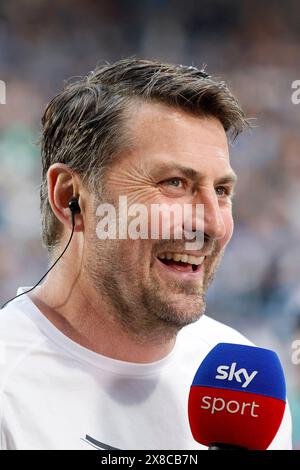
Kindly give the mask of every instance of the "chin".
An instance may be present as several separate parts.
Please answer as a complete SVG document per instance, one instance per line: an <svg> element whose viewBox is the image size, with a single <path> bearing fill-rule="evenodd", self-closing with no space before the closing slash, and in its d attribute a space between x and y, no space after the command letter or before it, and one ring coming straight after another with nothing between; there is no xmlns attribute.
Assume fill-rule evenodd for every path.
<svg viewBox="0 0 300 470"><path fill-rule="evenodd" d="M193 301L193 303L190 299L185 302L176 302L176 305L173 306L169 304L165 309L161 310L159 314L159 318L166 324L175 328L179 330L180 329L199 320L205 311L206 305L204 301Z"/></svg>

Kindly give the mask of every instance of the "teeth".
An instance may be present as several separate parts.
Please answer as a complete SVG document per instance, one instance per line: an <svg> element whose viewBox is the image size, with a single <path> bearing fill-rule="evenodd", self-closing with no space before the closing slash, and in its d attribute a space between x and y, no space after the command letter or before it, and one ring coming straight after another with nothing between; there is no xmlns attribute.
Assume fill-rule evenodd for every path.
<svg viewBox="0 0 300 470"><path fill-rule="evenodd" d="M186 263L197 265L201 265L203 263L205 256L196 257L196 256L178 253L170 253L168 252L158 255L159 260L160 259L165 259L169 260L173 259L175 261L180 261Z"/></svg>
<svg viewBox="0 0 300 470"><path fill-rule="evenodd" d="M189 258L188 262L191 264L199 265L203 263L205 257L204 256L198 257L190 255L188 256Z"/></svg>

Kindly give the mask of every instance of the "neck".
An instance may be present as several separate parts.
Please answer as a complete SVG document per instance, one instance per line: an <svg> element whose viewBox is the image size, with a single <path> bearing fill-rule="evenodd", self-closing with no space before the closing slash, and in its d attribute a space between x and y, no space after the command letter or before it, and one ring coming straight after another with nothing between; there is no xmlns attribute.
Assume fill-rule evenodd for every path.
<svg viewBox="0 0 300 470"><path fill-rule="evenodd" d="M66 273L62 267L51 272L43 284L35 289L30 295L31 299L42 313L60 331L78 344L97 353L111 358L128 362L147 363L158 361L170 353L174 346L175 342L174 336L168 339L164 338L151 338L140 337L124 330L123 326L116 320L118 315L114 315L112 304L103 296L96 292L91 286L81 275L70 278L70 272Z"/></svg>

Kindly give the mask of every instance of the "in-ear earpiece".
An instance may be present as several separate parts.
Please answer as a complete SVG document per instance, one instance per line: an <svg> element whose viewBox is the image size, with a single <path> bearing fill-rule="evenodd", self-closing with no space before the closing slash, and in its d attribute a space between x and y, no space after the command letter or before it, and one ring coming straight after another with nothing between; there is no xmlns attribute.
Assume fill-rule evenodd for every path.
<svg viewBox="0 0 300 470"><path fill-rule="evenodd" d="M72 214L79 214L81 211L79 204L79 202L77 198L73 197L69 202L68 205L70 209Z"/></svg>

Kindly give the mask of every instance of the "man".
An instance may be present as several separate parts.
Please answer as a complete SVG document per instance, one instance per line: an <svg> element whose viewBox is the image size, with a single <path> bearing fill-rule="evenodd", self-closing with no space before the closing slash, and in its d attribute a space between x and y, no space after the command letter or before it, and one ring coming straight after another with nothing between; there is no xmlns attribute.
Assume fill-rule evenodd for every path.
<svg viewBox="0 0 300 470"><path fill-rule="evenodd" d="M69 203L72 198L77 198L80 209L75 218L74 235L67 250L43 283L29 294L16 299L0 312L0 339L6 343L6 360L1 369L1 448L6 449L82 449L90 447L128 449L200 449L200 445L193 440L188 424L187 403L190 385L200 362L218 342L249 343L240 333L204 315L206 290L214 275L233 230L232 197L236 177L230 165L227 138L228 133L238 134L247 124L241 108L226 86L193 67L175 66L144 60L128 59L101 67L87 77L68 86L50 102L43 117L41 205L44 241L52 262L61 254L70 237L72 226ZM128 221L121 217L120 197L125 198L127 207L145 207L149 226L154 223L153 207L177 204L176 208L204 206L204 216L193 210L189 219L190 226L181 239L176 236L178 224L170 222L170 238L162 237L162 225L165 220L165 209L159 216L158 237L129 237L127 229L133 220L133 212L128 211ZM270 448L290 448L290 417L288 412ZM115 208L119 226L118 236L109 227L109 221L115 228L113 216L107 219L106 236L101 217L109 206ZM187 250L186 240L202 231L203 243ZM145 221L145 212L138 221L141 226Z"/></svg>

